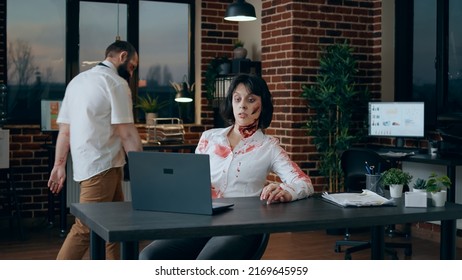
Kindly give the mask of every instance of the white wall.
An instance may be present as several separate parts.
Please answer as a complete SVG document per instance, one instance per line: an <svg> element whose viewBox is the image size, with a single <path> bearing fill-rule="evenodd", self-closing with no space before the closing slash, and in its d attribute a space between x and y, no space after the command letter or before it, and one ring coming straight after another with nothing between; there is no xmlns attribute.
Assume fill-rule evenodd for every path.
<svg viewBox="0 0 462 280"><path fill-rule="evenodd" d="M245 22L239 22L239 40L244 41L244 46L248 52L247 57L253 61L261 61L261 39L262 41L261 32L261 17L262 5L261 0L247 0L247 2L253 5L255 9L257 18L255 21Z"/></svg>

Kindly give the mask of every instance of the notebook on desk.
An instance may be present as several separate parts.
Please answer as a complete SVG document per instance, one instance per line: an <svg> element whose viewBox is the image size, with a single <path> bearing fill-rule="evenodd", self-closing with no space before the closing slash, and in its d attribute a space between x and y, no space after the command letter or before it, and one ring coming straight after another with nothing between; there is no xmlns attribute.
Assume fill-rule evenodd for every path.
<svg viewBox="0 0 462 280"><path fill-rule="evenodd" d="M234 205L231 203L212 202L211 191L210 168L209 156L204 154L182 153L146 152L129 152L128 155L130 178L130 187L132 199L132 207L136 210L142 210L210 215L228 209Z"/></svg>

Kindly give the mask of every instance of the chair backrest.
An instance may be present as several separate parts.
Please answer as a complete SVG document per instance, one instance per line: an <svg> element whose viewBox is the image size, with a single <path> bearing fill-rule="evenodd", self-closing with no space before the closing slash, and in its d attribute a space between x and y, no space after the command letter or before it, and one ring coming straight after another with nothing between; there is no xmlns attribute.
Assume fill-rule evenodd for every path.
<svg viewBox="0 0 462 280"><path fill-rule="evenodd" d="M260 260L264 253L268 244L269 239L270 235L269 233L264 233L263 236L258 248L257 249L253 256L251 256L250 260Z"/></svg>
<svg viewBox="0 0 462 280"><path fill-rule="evenodd" d="M365 162L367 162L369 166L374 166L375 171L380 173L391 168L391 164L388 160L381 156L376 152L370 149L362 148L350 148L342 153L341 158L341 166L344 176L345 192L359 192L365 188L365 183L366 173Z"/></svg>

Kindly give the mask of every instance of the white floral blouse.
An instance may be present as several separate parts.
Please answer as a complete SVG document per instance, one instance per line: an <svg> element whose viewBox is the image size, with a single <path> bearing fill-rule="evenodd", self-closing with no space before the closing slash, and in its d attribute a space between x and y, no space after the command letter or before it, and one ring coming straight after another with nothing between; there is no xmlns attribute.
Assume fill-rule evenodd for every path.
<svg viewBox="0 0 462 280"><path fill-rule="evenodd" d="M244 139L232 150L228 140L227 135L232 127L220 128L208 130L203 133L196 149L196 153L201 154L209 154L210 158L212 188L216 197L238 197L259 196L267 181L267 177L270 172L274 172L282 181L280 187L289 192L292 196L292 200L301 199L307 197L313 193L313 187L310 179L289 157L285 151L279 144L279 140L271 136L265 135L261 130L257 130L252 136Z"/></svg>

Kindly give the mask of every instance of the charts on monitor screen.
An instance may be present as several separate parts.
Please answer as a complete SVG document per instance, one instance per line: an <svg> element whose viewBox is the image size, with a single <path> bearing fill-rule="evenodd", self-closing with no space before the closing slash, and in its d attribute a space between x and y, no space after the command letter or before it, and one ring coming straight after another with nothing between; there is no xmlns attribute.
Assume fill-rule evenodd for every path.
<svg viewBox="0 0 462 280"><path fill-rule="evenodd" d="M369 102L368 112L369 132L369 136L390 137L424 137L425 133L424 118L424 102Z"/></svg>

